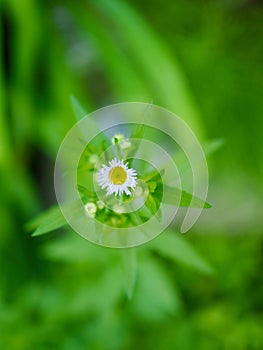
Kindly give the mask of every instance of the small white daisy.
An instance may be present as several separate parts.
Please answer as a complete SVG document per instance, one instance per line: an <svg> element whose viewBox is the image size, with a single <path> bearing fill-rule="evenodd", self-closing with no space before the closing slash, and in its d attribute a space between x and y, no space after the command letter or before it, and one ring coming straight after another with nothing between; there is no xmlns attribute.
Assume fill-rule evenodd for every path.
<svg viewBox="0 0 263 350"><path fill-rule="evenodd" d="M125 192L126 195L131 195L130 189L135 189L137 182L137 174L135 170L131 168L130 170L128 167L128 163L124 164L124 160L118 160L115 158L109 162L109 166L103 165L98 174L97 181L101 188L104 189L106 188L107 191L106 196L113 194L117 195L121 195Z"/></svg>

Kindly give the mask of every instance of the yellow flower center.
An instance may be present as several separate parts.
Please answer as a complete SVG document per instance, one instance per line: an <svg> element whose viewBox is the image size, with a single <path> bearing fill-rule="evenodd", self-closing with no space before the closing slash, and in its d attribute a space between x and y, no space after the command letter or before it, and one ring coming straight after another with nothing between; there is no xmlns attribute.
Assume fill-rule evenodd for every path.
<svg viewBox="0 0 263 350"><path fill-rule="evenodd" d="M112 184L117 185L121 185L126 182L127 176L127 175L125 171L122 167L118 166L116 166L110 171L109 175L109 179Z"/></svg>

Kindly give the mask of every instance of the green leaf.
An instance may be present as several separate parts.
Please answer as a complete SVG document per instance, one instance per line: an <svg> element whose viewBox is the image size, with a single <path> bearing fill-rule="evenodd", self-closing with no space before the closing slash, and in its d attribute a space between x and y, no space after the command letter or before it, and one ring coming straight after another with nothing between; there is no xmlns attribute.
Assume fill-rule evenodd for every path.
<svg viewBox="0 0 263 350"><path fill-rule="evenodd" d="M92 199L96 198L96 197L95 193L86 188L85 186L78 184L78 191L82 194L88 198L92 198Z"/></svg>
<svg viewBox="0 0 263 350"><path fill-rule="evenodd" d="M132 299L137 278L137 273L136 252L135 248L130 248L128 249L123 249L122 252L123 273L123 277L125 289L128 297L130 299Z"/></svg>
<svg viewBox="0 0 263 350"><path fill-rule="evenodd" d="M142 123L140 124L136 124L131 134L131 139L135 138L136 139L143 139L143 138L145 131L145 123L148 117L149 109L150 107L151 109L151 104L148 104L143 114L142 119ZM139 147L139 142L138 145Z"/></svg>
<svg viewBox="0 0 263 350"><path fill-rule="evenodd" d="M153 196L149 194L145 203L146 206L150 211L153 215L155 214L157 210L157 206L155 200Z"/></svg>
<svg viewBox="0 0 263 350"><path fill-rule="evenodd" d="M177 262L182 263L203 273L208 274L212 274L213 270L210 265L206 262L189 242L186 235L182 235L167 229L164 233L155 239L150 243L150 248L165 257L173 260Z"/></svg>
<svg viewBox="0 0 263 350"><path fill-rule="evenodd" d="M65 316L72 318L86 317L88 309L89 313L100 315L107 314L112 310L116 309L116 305L118 305L123 295L123 291L121 277L121 272L118 266L113 262L103 267L103 269L96 270L97 276L92 282L88 277L86 283L84 282L79 285L75 286L75 292L70 297L70 302L65 307Z"/></svg>
<svg viewBox="0 0 263 350"><path fill-rule="evenodd" d="M133 158L136 154L140 146L142 140L144 136L146 126L145 123L147 119L149 116L149 109L150 109L152 105L150 104L149 103L143 113L142 118L142 123L136 125L133 130L130 137L132 139L137 139L136 142L133 142L133 147L130 153L131 158ZM133 166L133 160L135 159L131 159L131 166Z"/></svg>
<svg viewBox="0 0 263 350"><path fill-rule="evenodd" d="M136 125L133 130L130 138L132 139L133 138L138 139L142 139L144 134L145 126L144 124L136 124Z"/></svg>
<svg viewBox="0 0 263 350"><path fill-rule="evenodd" d="M206 156L209 156L214 153L219 149L224 146L225 141L223 140L225 139L217 138L219 139L215 139L205 142L203 145L204 152Z"/></svg>
<svg viewBox="0 0 263 350"><path fill-rule="evenodd" d="M150 194L149 194L145 203L146 207L150 210L151 214L155 215L157 219L158 220L160 221L162 217L161 213L162 212L158 211L158 206L155 200L154 196L153 196Z"/></svg>
<svg viewBox="0 0 263 350"><path fill-rule="evenodd" d="M151 181L147 183L148 187L148 188L151 193L154 192L157 186L157 183L155 181Z"/></svg>
<svg viewBox="0 0 263 350"><path fill-rule="evenodd" d="M174 284L164 268L146 253L143 257L138 265L138 280L134 297L133 309L141 318L152 322L161 320L165 317L176 314L180 306L180 298Z"/></svg>
<svg viewBox="0 0 263 350"><path fill-rule="evenodd" d="M73 111L78 122L79 121L84 117L87 118L88 124L88 131L87 128L87 123L84 123L85 125L84 129L82 129L83 125L79 123L80 130L83 136L83 140L82 141L87 145L88 149L94 153L96 152L95 146L91 144L86 144L86 137L87 132L92 135L96 136L100 135L100 139L98 140L99 144L98 148L102 149L101 146L105 148L111 145L111 144L105 134L101 131L96 123L96 122L93 117L88 116L88 112L86 110L74 96L71 96L71 102Z"/></svg>
<svg viewBox="0 0 263 350"><path fill-rule="evenodd" d="M175 187L171 187L166 185L164 185L164 192L163 201L164 203L182 207L204 208L211 208L211 206L209 203L205 202L199 198L183 190L181 190Z"/></svg>
<svg viewBox="0 0 263 350"><path fill-rule="evenodd" d="M78 121L82 119L82 118L88 114L88 112L86 110L74 96L73 95L69 98L71 99L71 103L74 114L77 120Z"/></svg>
<svg viewBox="0 0 263 350"><path fill-rule="evenodd" d="M44 256L46 258L53 261L58 261L66 263L86 263L93 266L93 267L99 265L103 266L111 264L113 260L117 260L117 252L112 249L104 249L97 245L91 243L78 235L72 230L68 229L66 234L61 237L50 240L47 241L43 247L42 253Z"/></svg>
<svg viewBox="0 0 263 350"><path fill-rule="evenodd" d="M115 1L101 0L94 3L94 7L98 8L99 15L110 20L102 22L105 30L111 29L111 33L116 32L125 44L125 51L129 55L134 58L134 65L139 73L139 78L150 83L153 89L152 96L158 96L158 101L167 108L183 116L186 121L199 136L201 132L201 121L199 111L191 94L187 80L178 62L177 62L175 53L171 54L167 49L163 43L136 11L126 2L122 1ZM145 43L147 43L147 55L145 54L146 48Z"/></svg>
<svg viewBox="0 0 263 350"><path fill-rule="evenodd" d="M37 236L42 235L49 232L57 229L66 225L67 223L59 207L58 206L54 206L39 215L27 224L26 226L29 231L35 230L32 235L33 236Z"/></svg>
<svg viewBox="0 0 263 350"><path fill-rule="evenodd" d="M153 180L157 182L160 181L161 177L164 175L165 171L165 169L163 169L159 172L158 170L154 170L151 172L144 175L141 175L138 177L148 183L151 179L152 182Z"/></svg>

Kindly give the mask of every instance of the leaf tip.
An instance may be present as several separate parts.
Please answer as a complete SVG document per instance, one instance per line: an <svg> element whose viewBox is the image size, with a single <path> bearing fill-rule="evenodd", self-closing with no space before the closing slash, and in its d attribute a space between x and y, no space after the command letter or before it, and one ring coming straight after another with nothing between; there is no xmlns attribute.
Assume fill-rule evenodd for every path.
<svg viewBox="0 0 263 350"><path fill-rule="evenodd" d="M209 209L207 208L212 208L212 205L207 202L205 202L204 207L204 208Z"/></svg>

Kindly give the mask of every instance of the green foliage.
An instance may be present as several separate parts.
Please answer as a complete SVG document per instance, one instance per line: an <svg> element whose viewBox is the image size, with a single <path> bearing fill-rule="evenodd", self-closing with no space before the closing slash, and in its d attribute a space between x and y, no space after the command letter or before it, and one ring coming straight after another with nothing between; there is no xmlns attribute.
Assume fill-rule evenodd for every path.
<svg viewBox="0 0 263 350"><path fill-rule="evenodd" d="M205 208L211 208L211 205L208 203L203 201L197 197L194 196L189 193L186 192L174 187L173 188L169 186L164 186L164 191L165 194L163 199L164 203L176 205L175 204L182 207Z"/></svg>
<svg viewBox="0 0 263 350"><path fill-rule="evenodd" d="M140 262L138 266L139 271L138 274L138 284L133 304L134 312L136 312L141 320L144 320L150 322L160 321L168 316L175 315L178 311L180 303L180 298L177 294L177 291L165 269L154 260L146 255Z"/></svg>
<svg viewBox="0 0 263 350"><path fill-rule="evenodd" d="M170 259L177 262L177 261L206 274L211 274L213 270L209 265L195 250L191 245L186 236L180 235L172 231L167 230L162 235L151 242L151 249L157 252L162 256Z"/></svg>
<svg viewBox="0 0 263 350"><path fill-rule="evenodd" d="M34 230L32 236L38 236L55 230L59 228L64 226L67 223L59 207L55 206L42 213L35 218L27 224L28 231L29 230Z"/></svg>
<svg viewBox="0 0 263 350"><path fill-rule="evenodd" d="M82 118L88 114L84 107L83 107L77 99L73 96L71 96L71 103L74 114L77 120L78 121L82 119Z"/></svg>
<svg viewBox="0 0 263 350"><path fill-rule="evenodd" d="M207 208L212 206L186 192L179 189L170 187L165 185L163 189L161 174L155 171L146 173L140 172L140 168L138 168L139 173L141 178L148 180L146 183L149 193L145 202L145 207L149 208L150 216L143 210L138 210L135 214L141 217L134 223L134 213L131 218L129 215L119 215L117 219L112 212L106 208L96 214L98 220L103 223L107 223L112 226L115 221L118 228L122 225L127 228L129 218L131 222L137 226L137 222L143 222L149 219L152 215L156 215L157 219L161 221L162 215L161 210L159 210L160 204L162 200L166 203L171 205L188 207ZM58 207L54 207L40 215L28 225L29 230L35 229L33 236L38 236L57 229L65 225L66 221L63 216ZM86 180L88 179L87 174L88 171L94 172L94 166L89 164L89 157L94 154L100 156L100 150L105 151L104 146L108 141L103 134L98 148L92 143L88 144L80 160L78 169L80 173L84 172ZM84 204L91 201L95 203L99 200L96 193L79 183L78 188ZM77 120L79 120L86 115L86 111L81 105L76 98L72 96L71 99L72 107ZM133 125L131 134L131 138L142 139L144 135L144 124ZM94 121L90 120L90 124L96 129ZM67 209L71 212L75 208L71 206ZM140 143L136 143L136 147L140 147ZM127 152L128 159L132 160ZM118 139L114 142L118 145ZM163 190L165 194L163 199ZM122 150L118 149L119 153ZM134 148L130 150L133 152ZM123 194L123 200L125 200L124 196Z"/></svg>
<svg viewBox="0 0 263 350"><path fill-rule="evenodd" d="M263 86L262 53L263 11L259 2L223 2L169 1L162 7L159 1L53 1L3 0L0 5L3 33L1 43L3 58L0 70L0 210L1 224L0 247L0 348L4 350L70 349L115 350L119 349L206 350L215 349L258 350L263 349L262 322L262 194L263 149L262 142L262 94ZM89 112L106 105L124 101L142 101L157 104L170 109L186 120L201 138L205 153L209 156L211 209L203 212L199 222L188 235L179 235L173 227L148 244L126 252L94 246L69 230L58 206L39 215L24 227L30 219L55 202L53 191L53 166L57 151L63 138L73 124ZM158 203L149 203L158 197L158 172L144 174L141 180L146 182L151 196L148 203L151 211L157 213ZM189 192L169 191L169 203L181 200L180 205L188 205L192 199L189 188L182 187ZM186 182L188 178L186 161L179 154L174 157ZM90 199L90 189L80 183L79 192ZM132 134L141 138L145 131L140 125ZM192 204L199 208L210 206L195 198ZM43 235L63 227L61 235ZM28 230L34 234L40 236L33 239ZM215 141L205 142L206 136ZM74 96L84 103L84 108ZM141 221L135 215L134 222Z"/></svg>
<svg viewBox="0 0 263 350"><path fill-rule="evenodd" d="M131 249L126 249L122 251L123 264L123 277L126 293L129 299L133 299L132 298L134 294L134 291L137 280L137 269L136 248L129 248Z"/></svg>

